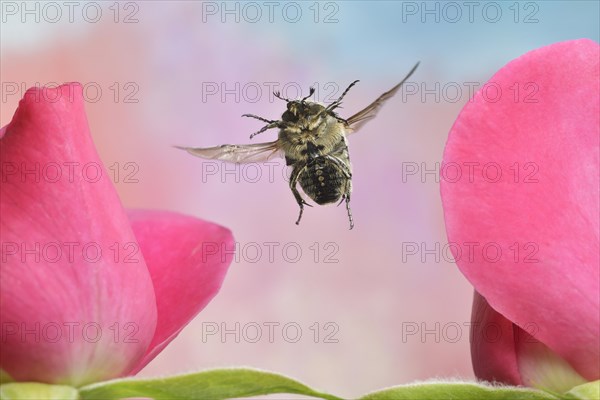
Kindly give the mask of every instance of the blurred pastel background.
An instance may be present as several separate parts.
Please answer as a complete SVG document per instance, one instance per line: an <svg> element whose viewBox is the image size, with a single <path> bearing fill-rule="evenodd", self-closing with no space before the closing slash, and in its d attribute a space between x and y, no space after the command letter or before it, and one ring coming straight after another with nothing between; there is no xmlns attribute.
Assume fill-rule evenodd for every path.
<svg viewBox="0 0 600 400"><path fill-rule="evenodd" d="M585 37L599 41L598 1L474 2L471 9L462 3L379 1L303 2L218 2L166 1L53 3L2 1L1 50L2 95L0 125L7 125L26 87L75 81L85 84L88 119L97 146L126 206L173 210L211 220L231 228L240 247L220 293L162 354L140 373L144 376L166 375L213 367L248 366L282 372L323 390L350 397L386 386L439 377L472 378L468 333L472 287L443 253L407 255L406 244L442 249L446 241L438 183L434 174L402 176L409 163L432 170L441 159L447 133L462 106L469 100L468 83L484 82L508 61L528 51L554 42ZM294 224L299 210L288 187L282 163L236 169L219 163L207 163L174 149L172 145L201 146L249 142L248 135L263 126L259 121L239 117L246 112L276 120L285 106L269 93L275 87L291 98L308 94L308 86L315 85L317 101L332 101L355 78L361 81L347 94L341 116L351 115L401 80L418 60L422 63L411 80L418 93L403 92L388 102L377 118L349 139L354 172L352 204L356 227L349 232L345 208L332 206L307 208L300 226ZM274 140L276 131L267 131L253 141ZM232 332L221 337L223 327Z"/></svg>

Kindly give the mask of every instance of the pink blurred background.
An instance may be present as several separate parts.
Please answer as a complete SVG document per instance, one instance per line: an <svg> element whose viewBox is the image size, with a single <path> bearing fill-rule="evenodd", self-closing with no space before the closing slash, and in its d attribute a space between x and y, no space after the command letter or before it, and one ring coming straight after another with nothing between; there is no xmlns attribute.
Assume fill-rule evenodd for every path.
<svg viewBox="0 0 600 400"><path fill-rule="evenodd" d="M467 325L470 319L472 287L443 253L407 255L406 246L413 243L431 250L446 243L438 181L433 174L402 176L408 165L433 169L442 156L446 135L468 96L466 82L484 82L508 61L529 50L558 41L588 36L598 41L598 2L532 2L538 9L519 4L520 15L502 3L502 16L496 23L477 11L470 22L465 10L457 21L442 2L335 2L277 3L271 23L265 4L250 7L238 2L159 1L155 2L77 2L71 23L67 7L58 1L60 16L42 3L28 2L30 14L24 13L22 2L3 2L0 67L2 86L0 125L8 124L26 87L77 80L86 85L88 119L96 144L126 207L170 209L214 221L232 229L240 248L220 293L162 354L140 373L144 376L166 375L214 367L251 366L287 374L317 388L351 398L382 387L432 378L472 378ZM316 84L318 101L335 99L354 78L362 81L349 92L339 113L347 118L398 82L419 59L421 64L411 81L418 94L403 92L388 102L377 118L348 140L354 169L352 206L356 227L350 232L344 206L306 208L300 227L294 224L299 210L283 176L282 161L270 168L253 166L227 174L222 163L207 163L174 149L172 145L199 146L249 142L248 136L262 127L261 122L239 117L246 112L274 119L284 111L284 103L270 96L268 88L277 85L290 97L308 94L308 86ZM460 97L441 90L448 83L464 89ZM212 334L214 327L237 330L240 336ZM274 140L276 132L268 130L253 141ZM438 19L419 8L424 4L438 12ZM269 339L269 324L274 326L272 343ZM233 91L223 97L222 86ZM422 85L434 91L425 95ZM263 335L256 339L256 325Z"/></svg>

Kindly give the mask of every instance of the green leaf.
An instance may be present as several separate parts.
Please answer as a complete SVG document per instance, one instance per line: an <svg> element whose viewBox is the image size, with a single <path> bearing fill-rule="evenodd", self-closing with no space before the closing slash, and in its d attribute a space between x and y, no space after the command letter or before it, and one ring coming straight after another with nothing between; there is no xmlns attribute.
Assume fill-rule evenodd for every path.
<svg viewBox="0 0 600 400"><path fill-rule="evenodd" d="M8 383L0 385L0 400L75 400L79 398L77 389L69 386L44 384L42 383L22 382Z"/></svg>
<svg viewBox="0 0 600 400"><path fill-rule="evenodd" d="M274 373L251 369L238 368L218 369L171 377L151 379L140 379L128 378L97 383L79 388L79 392L82 399L99 399L108 400L132 397L148 397L157 400L174 400L221 399L238 398L278 393L299 394L331 400L341 400L337 397L316 391L290 378Z"/></svg>
<svg viewBox="0 0 600 400"><path fill-rule="evenodd" d="M555 400L558 398L550 394L534 389L518 387L504 386L493 386L479 383L459 382L429 382L425 383L412 384L394 387L371 393L364 396L359 400L416 400L420 399L437 400L450 400L454 399L467 400L471 399L478 400L484 399L489 400L511 400L515 399L524 400Z"/></svg>
<svg viewBox="0 0 600 400"><path fill-rule="evenodd" d="M12 377L5 371L2 369L0 369L0 384L8 383L13 381Z"/></svg>
<svg viewBox="0 0 600 400"><path fill-rule="evenodd" d="M596 400L600 399L600 380L596 380L598 381L591 382L577 386L572 389L565 394L567 398L577 399L592 400Z"/></svg>

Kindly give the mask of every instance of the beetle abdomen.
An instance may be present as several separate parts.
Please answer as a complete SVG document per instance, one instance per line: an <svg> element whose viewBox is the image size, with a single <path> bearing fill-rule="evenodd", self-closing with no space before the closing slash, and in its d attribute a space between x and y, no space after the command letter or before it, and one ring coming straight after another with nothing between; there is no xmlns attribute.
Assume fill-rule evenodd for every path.
<svg viewBox="0 0 600 400"><path fill-rule="evenodd" d="M308 162L305 170L298 178L300 185L306 194L313 200L320 205L339 201L344 191L347 179L342 169L335 163L323 157L317 157Z"/></svg>

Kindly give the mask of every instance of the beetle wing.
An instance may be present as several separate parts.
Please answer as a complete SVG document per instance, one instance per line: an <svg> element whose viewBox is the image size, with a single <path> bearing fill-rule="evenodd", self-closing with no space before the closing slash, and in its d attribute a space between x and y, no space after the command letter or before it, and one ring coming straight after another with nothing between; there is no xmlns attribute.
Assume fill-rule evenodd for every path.
<svg viewBox="0 0 600 400"><path fill-rule="evenodd" d="M356 132L367 122L375 117L383 104L395 95L403 84L407 81L417 68L420 62L417 63L406 76L403 80L391 89L380 96L365 108L352 116L346 120L349 128L349 133Z"/></svg>
<svg viewBox="0 0 600 400"><path fill-rule="evenodd" d="M275 141L255 144L241 145L233 145L229 144L205 148L197 148L174 146L180 149L184 150L193 155L201 158L208 159L220 160L233 163L241 163L264 162L270 159L283 156L283 152L280 145L280 140Z"/></svg>

